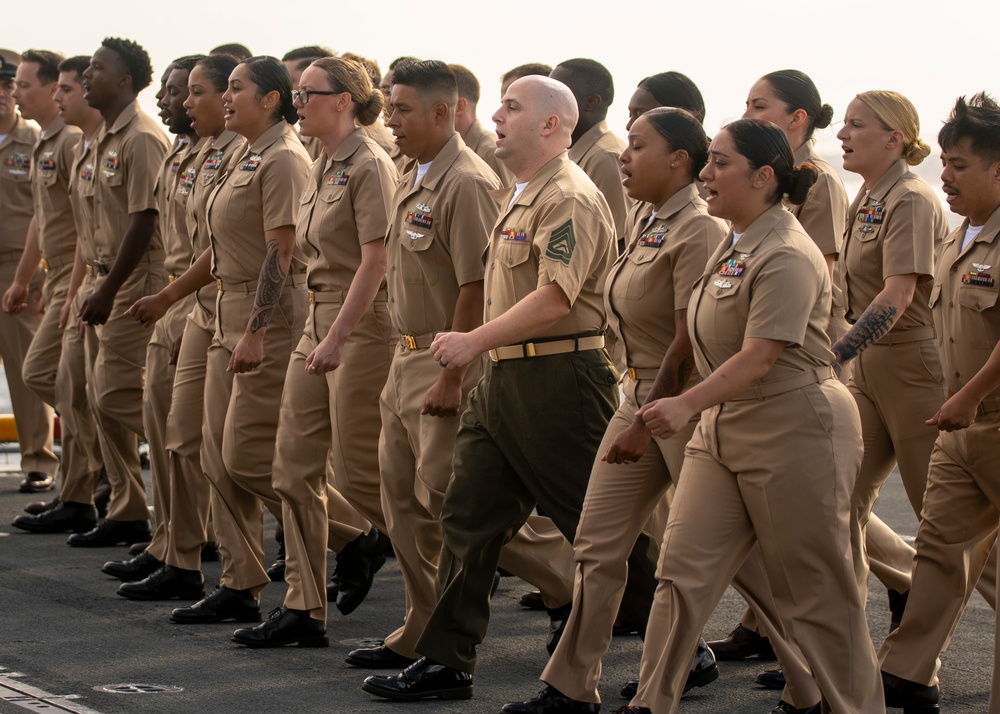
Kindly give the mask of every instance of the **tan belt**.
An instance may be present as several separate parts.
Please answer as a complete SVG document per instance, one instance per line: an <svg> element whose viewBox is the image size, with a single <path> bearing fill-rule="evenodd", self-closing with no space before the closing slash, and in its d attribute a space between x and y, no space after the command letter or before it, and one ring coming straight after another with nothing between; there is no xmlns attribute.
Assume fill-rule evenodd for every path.
<svg viewBox="0 0 1000 714"><path fill-rule="evenodd" d="M897 344L903 344L935 338L935 332L933 326L929 325L910 329L902 332L891 331L873 344L881 346L889 346Z"/></svg>
<svg viewBox="0 0 1000 714"><path fill-rule="evenodd" d="M828 366L819 368L790 377L765 383L758 383L749 389L732 398L731 401L756 400L761 400L830 379L837 379L832 367Z"/></svg>
<svg viewBox="0 0 1000 714"><path fill-rule="evenodd" d="M309 303L343 303L343 291L339 290L318 291L312 290L308 290L308 299Z"/></svg>
<svg viewBox="0 0 1000 714"><path fill-rule="evenodd" d="M251 294L255 293L258 284L258 280L240 282L236 283L224 282L220 279L216 279L216 287L219 292L242 292L246 294Z"/></svg>
<svg viewBox="0 0 1000 714"><path fill-rule="evenodd" d="M628 367L626 373L632 380L644 380L655 379L658 373L659 369L643 368L638 368Z"/></svg>
<svg viewBox="0 0 1000 714"><path fill-rule="evenodd" d="M431 333L423 335L400 334L400 344L404 347L411 351L429 348L434 338L437 333Z"/></svg>
<svg viewBox="0 0 1000 714"><path fill-rule="evenodd" d="M76 257L72 256L68 257L59 256L48 259L44 258L41 259L41 264L44 271L47 272L51 269L63 267L73 263Z"/></svg>
<svg viewBox="0 0 1000 714"><path fill-rule="evenodd" d="M990 397L992 398L987 398L981 401L977 408L977 412L982 414L983 413L995 412L1000 411L1000 397Z"/></svg>
<svg viewBox="0 0 1000 714"><path fill-rule="evenodd" d="M590 350L602 349L605 345L604 335L593 335L595 336L579 337L537 342L528 342L496 348L489 351L490 358L493 362L546 356Z"/></svg>

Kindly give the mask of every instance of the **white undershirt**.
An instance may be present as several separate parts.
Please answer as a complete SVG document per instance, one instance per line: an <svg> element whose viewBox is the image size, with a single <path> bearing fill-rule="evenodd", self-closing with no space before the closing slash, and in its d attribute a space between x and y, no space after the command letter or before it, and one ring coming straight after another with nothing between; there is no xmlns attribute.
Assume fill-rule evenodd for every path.
<svg viewBox="0 0 1000 714"><path fill-rule="evenodd" d="M417 172L415 180L414 187L419 186L423 178L428 171L433 161L421 164L422 163L417 163Z"/></svg>
<svg viewBox="0 0 1000 714"><path fill-rule="evenodd" d="M0 144L1 144L6 140L9 135L10 134L0 134Z"/></svg>
<svg viewBox="0 0 1000 714"><path fill-rule="evenodd" d="M734 233L733 238L731 243L731 247L735 247L735 246L743 236L745 234L743 233Z"/></svg>
<svg viewBox="0 0 1000 714"><path fill-rule="evenodd" d="M646 230L652 225L656 218L657 214L654 209L649 217L642 230Z"/></svg>
<svg viewBox="0 0 1000 714"><path fill-rule="evenodd" d="M508 205L508 210L512 206L514 202L523 191L528 184L528 182L524 182L522 183L515 183L515 190L510 201Z"/></svg>
<svg viewBox="0 0 1000 714"><path fill-rule="evenodd" d="M967 229L964 236L960 253L964 253L968 247L978 236L982 232L983 226L970 226Z"/></svg>

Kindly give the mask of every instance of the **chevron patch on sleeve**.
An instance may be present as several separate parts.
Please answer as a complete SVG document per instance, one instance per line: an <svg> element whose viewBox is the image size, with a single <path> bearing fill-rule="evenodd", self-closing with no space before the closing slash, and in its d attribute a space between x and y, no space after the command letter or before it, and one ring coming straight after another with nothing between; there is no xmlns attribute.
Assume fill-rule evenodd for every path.
<svg viewBox="0 0 1000 714"><path fill-rule="evenodd" d="M552 231L545 254L547 258L561 262L568 266L572 257L576 244L572 221L572 219L568 219L565 223Z"/></svg>

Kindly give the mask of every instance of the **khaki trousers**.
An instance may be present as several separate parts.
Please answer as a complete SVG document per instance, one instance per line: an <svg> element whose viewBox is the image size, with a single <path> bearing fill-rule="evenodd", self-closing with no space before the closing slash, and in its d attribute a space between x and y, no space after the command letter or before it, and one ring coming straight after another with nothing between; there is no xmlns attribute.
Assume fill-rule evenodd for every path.
<svg viewBox="0 0 1000 714"><path fill-rule="evenodd" d="M53 451L53 411L25 382L23 375L26 356L33 338L42 320L42 315L30 305L18 315L9 315L0 309L0 360L4 365L16 425L21 455L21 471L26 472L41 472L53 476L57 473L59 462ZM0 251L0 284L5 292L13 281L20 256L18 251ZM30 286L29 302L33 301L42 285L42 273L39 269Z"/></svg>
<svg viewBox="0 0 1000 714"><path fill-rule="evenodd" d="M281 521L281 503L272 485L271 473L281 396L289 358L303 329L306 312L306 294L303 287L295 287L287 280L266 332L263 362L252 371L236 375L226 371L234 348L244 332L253 307L256 284L246 283L246 291L228 290L219 293L217 305L217 330L207 354L203 432L202 465L212 485L211 500L213 519L222 557L222 585L239 590L248 589L257 594L269 581L263 562L263 504Z"/></svg>
<svg viewBox="0 0 1000 714"><path fill-rule="evenodd" d="M169 565L186 570L201 570L200 552L209 538L211 487L202 467L201 453L207 361L215 331L213 315L196 303L186 318L181 346L176 367L171 401L165 429L165 449L168 473L169 515L166 531L166 547L163 555L154 554Z"/></svg>
<svg viewBox="0 0 1000 714"><path fill-rule="evenodd" d="M167 422L171 404L176 365L170 364L170 356L176 339L182 336L187 316L195 302L192 295L172 305L163 317L154 324L146 355L143 407L143 422L149 450L155 528L151 542L147 550L160 561L165 559L167 548L167 527L172 515L171 506L169 456L165 445Z"/></svg>
<svg viewBox="0 0 1000 714"><path fill-rule="evenodd" d="M969 428L953 432L940 432L931 457L921 521L917 534L912 584L902 625L886 638L879 652L879 662L884 671L909 680L929 685L939 684L940 654L946 650L960 618L980 576L995 541L1000 513L1000 463L997 458L1000 448L1000 412L981 413ZM998 692L993 690L990 711L995 711Z"/></svg>
<svg viewBox="0 0 1000 714"><path fill-rule="evenodd" d="M632 464L610 464L600 460L617 436L633 424L636 412L652 381L642 382L641 399L636 394L637 382L626 377L624 384L625 399L611 419L597 453L574 542L575 574L572 610L562 638L541 676L542 680L574 700L599 703L598 684L601 677L601 661L611 641L613 625L621 605L631 623L639 623L643 635L656 585L656 560L640 574L642 582L636 584L630 554L647 520L658 510L666 517L670 508L660 508L668 488L676 485L683 461L684 450L697 422L693 421L683 431L668 439L654 438L641 458ZM628 608L623 600L627 583L645 594L636 608ZM656 543L663 536L657 533Z"/></svg>
<svg viewBox="0 0 1000 714"><path fill-rule="evenodd" d="M62 348L62 332L59 328L59 316L67 295L73 266L73 255L65 259L54 259L45 275L45 281L43 291L45 311L24 360L23 373L24 383L47 404L54 407L56 400L56 376Z"/></svg>
<svg viewBox="0 0 1000 714"><path fill-rule="evenodd" d="M92 327L84 326L82 336L76 329L76 319L84 300L93 292L94 278L86 277L77 292L71 310L70 323L62 333L62 343L56 376L56 410L60 413L61 429L61 467L63 478L60 493L61 502L92 504L94 490L103 465L103 459L96 421L88 394L87 374L92 371L92 365L88 365L88 355L96 356L98 347L96 331Z"/></svg>
<svg viewBox="0 0 1000 714"><path fill-rule="evenodd" d="M142 420L144 371L147 348L152 332L124 313L138 298L158 292L167 282L161 258L146 254L117 293L109 319L105 324L96 327L98 347L88 379L92 404L97 422L103 456L112 492L107 516L109 520L127 521L148 520L149 516L136 436L144 431ZM95 290L104 278L98 277Z"/></svg>
<svg viewBox="0 0 1000 714"><path fill-rule="evenodd" d="M340 311L340 303L310 303L310 315L301 338L288 363L277 431L273 473L274 488L281 501L286 557L285 581L288 587L284 603L289 609L308 610L313 618L327 621L326 579L329 536L327 465L332 465L336 489L370 522L386 530L382 513L377 445L381 425L377 397L383 388L397 338L383 297L364 313L343 348L339 368L320 377L306 372L306 359L327 334Z"/></svg>
<svg viewBox="0 0 1000 714"><path fill-rule="evenodd" d="M639 689L631 703L661 714L676 712L701 630L755 542L759 545L772 594L782 615L784 635L799 645L814 675L826 705L834 712L884 712L883 693L850 551L851 527L850 495L862 457L861 429L854 403L843 384L832 379L761 400L732 401L705 411L689 444L663 542L658 575L660 579L644 646Z"/></svg>
<svg viewBox="0 0 1000 714"><path fill-rule="evenodd" d="M503 545L511 541L537 505L546 512L568 541L576 532L595 456L618 400L617 375L602 349L536 358L487 363L483 378L470 395L468 409L462 414L454 451L454 476L448 484L441 508L442 543L437 580L437 603L414 650L457 670L471 673L475 670L476 647L486 635L490 610L490 592Z"/></svg>

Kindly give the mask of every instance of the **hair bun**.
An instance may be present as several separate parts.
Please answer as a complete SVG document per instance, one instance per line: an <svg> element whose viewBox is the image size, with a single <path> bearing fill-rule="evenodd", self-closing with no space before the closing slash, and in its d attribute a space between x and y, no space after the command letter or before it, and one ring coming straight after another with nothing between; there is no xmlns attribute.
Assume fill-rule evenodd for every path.
<svg viewBox="0 0 1000 714"><path fill-rule="evenodd" d="M918 166L931 152L930 147L922 140L918 138L915 141L906 146L903 153L903 157L909 166Z"/></svg>
<svg viewBox="0 0 1000 714"><path fill-rule="evenodd" d="M831 123L834 115L834 109L828 104L823 104L815 121L815 127L820 129L828 127Z"/></svg>
<svg viewBox="0 0 1000 714"><path fill-rule="evenodd" d="M794 167L791 172L789 184L786 191L788 201L794 205L800 205L805 202L811 188L815 183L819 176L819 172L816 166L812 163L807 161L798 166Z"/></svg>

